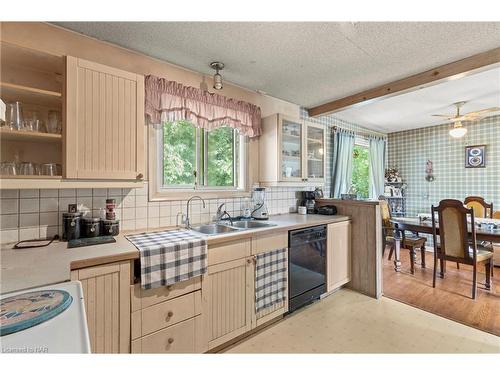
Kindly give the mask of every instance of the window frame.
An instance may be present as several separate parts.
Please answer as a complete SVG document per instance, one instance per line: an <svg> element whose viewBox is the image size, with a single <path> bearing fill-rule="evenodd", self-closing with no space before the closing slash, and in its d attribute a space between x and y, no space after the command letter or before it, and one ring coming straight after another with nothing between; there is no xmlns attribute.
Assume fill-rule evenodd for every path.
<svg viewBox="0 0 500 375"><path fill-rule="evenodd" d="M149 126L149 196L151 201L160 200L173 200L186 199L190 197L195 193L205 198L232 197L250 197L250 186L252 185L251 170L255 164L250 162L248 155L251 141L249 137L239 134L239 165L233 163L235 184L232 186L206 186L208 179L207 168L208 170L208 162L204 163L202 176L198 171L196 178L195 183L191 185L163 185L163 122L162 124ZM204 131L207 135L209 133L206 129L195 127L196 131L196 170L199 171L201 167L201 142L204 142L203 152L205 161L208 155L208 136L203 136ZM233 142L236 142L237 137L233 137ZM203 179L204 184L200 184L201 179Z"/></svg>

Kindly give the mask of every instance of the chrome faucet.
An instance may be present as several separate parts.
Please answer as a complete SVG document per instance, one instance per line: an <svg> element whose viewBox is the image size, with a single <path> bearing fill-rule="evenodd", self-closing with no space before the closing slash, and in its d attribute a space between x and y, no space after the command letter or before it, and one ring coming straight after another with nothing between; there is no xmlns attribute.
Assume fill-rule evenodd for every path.
<svg viewBox="0 0 500 375"><path fill-rule="evenodd" d="M216 222L219 223L223 218L223 217L227 216L228 220L230 221L231 225L233 225L233 221L230 215L225 209L223 210L224 205L225 207L225 203L222 203L218 208L216 214Z"/></svg>
<svg viewBox="0 0 500 375"><path fill-rule="evenodd" d="M204 199L199 196L192 196L187 202L186 214L185 223L187 229L191 229L193 227L191 227L189 214L190 210L190 204L192 200L196 198L202 201L203 205L203 209L204 208L206 207Z"/></svg>

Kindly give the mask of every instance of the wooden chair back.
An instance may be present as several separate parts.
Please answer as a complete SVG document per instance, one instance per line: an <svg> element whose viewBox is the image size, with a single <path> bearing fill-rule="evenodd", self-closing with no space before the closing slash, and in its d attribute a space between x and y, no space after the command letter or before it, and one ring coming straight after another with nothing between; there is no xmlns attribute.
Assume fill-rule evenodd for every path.
<svg viewBox="0 0 500 375"><path fill-rule="evenodd" d="M384 226L386 227L390 227L391 225L390 221L391 219L391 213L389 204L385 196L381 195L379 198L381 211L382 221Z"/></svg>
<svg viewBox="0 0 500 375"><path fill-rule="evenodd" d="M475 217L486 218L493 218L493 203L486 203L483 197L475 196L469 196L465 198L464 203L468 208L473 208Z"/></svg>
<svg viewBox="0 0 500 375"><path fill-rule="evenodd" d="M432 206L432 221L433 229L434 251L449 260L464 261L464 263L475 263L477 254L476 245L476 238L474 220L474 210L465 206L461 201L452 199L446 199L441 201L437 207ZM472 243L469 244L467 215L470 216L472 236ZM436 223L435 213L438 213L438 223ZM472 253L469 252L469 246L473 249ZM437 239L439 235L439 248Z"/></svg>
<svg viewBox="0 0 500 375"><path fill-rule="evenodd" d="M493 214L493 219L500 219L500 211L495 211Z"/></svg>

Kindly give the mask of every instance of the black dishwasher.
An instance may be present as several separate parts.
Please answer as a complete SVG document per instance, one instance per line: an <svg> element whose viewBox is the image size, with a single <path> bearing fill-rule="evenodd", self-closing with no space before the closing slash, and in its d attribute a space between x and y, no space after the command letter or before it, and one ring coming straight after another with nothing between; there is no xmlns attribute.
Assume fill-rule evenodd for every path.
<svg viewBox="0 0 500 375"><path fill-rule="evenodd" d="M325 274L326 262L326 240L327 234L326 225L291 231L289 233L289 313L311 302L320 298L320 295L326 292Z"/></svg>

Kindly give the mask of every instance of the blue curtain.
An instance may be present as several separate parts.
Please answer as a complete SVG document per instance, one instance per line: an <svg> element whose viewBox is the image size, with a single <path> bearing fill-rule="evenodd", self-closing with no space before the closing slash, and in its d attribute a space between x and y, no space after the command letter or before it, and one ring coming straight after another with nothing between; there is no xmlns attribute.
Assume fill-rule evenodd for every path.
<svg viewBox="0 0 500 375"><path fill-rule="evenodd" d="M331 134L332 156L332 179L330 196L334 198L340 198L341 194L348 192L352 182L352 170L353 166L352 162L353 150L355 142L355 135L353 132L338 128Z"/></svg>
<svg viewBox="0 0 500 375"><path fill-rule="evenodd" d="M374 137L369 137L370 153L370 198L376 199L384 193L384 183L385 165L386 145L386 141L384 138Z"/></svg>

